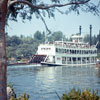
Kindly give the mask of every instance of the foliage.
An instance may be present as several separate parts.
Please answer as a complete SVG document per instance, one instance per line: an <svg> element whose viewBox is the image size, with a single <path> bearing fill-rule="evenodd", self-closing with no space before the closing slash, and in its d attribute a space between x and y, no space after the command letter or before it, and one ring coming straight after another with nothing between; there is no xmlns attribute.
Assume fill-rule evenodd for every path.
<svg viewBox="0 0 100 100"><path fill-rule="evenodd" d="M38 41L44 42L45 38L45 35L43 34L40 33L42 32L36 31L34 34L34 39Z"/></svg>
<svg viewBox="0 0 100 100"><path fill-rule="evenodd" d="M55 10L56 11L57 11L61 13L62 12L65 14L67 14L73 11L78 14L80 14L80 11L86 12L90 12L94 14L95 15L99 15L99 8L100 10L99 4L100 6L99 2L92 2L92 0L61 0L63 1L59 0L48 0L49 4L45 1L41 0L25 0L26 2L23 1L22 3L21 0L18 4L17 2L12 4L8 7L9 9L8 8L8 13L7 15L9 19L14 20L16 21L17 16L20 16L23 20L24 21L26 19L31 20L32 18L32 14L34 14L36 18L41 18L39 19L43 20L43 17L48 16L50 19L50 17L54 17ZM55 8L63 7L65 6L69 6L68 7L64 9L64 12ZM64 4L68 4L70 5L62 5ZM75 3L73 4L69 4L71 3ZM30 4L30 5L27 4L31 3ZM27 2L29 3L26 3ZM53 6L50 6L51 5ZM58 6L59 5L61 6Z"/></svg>
<svg viewBox="0 0 100 100"><path fill-rule="evenodd" d="M96 35L92 36L92 45L96 45L97 49L98 49L98 53L100 53L100 31L99 33L96 37ZM90 35L88 33L86 36L85 34L84 41L88 43L90 42Z"/></svg>
<svg viewBox="0 0 100 100"><path fill-rule="evenodd" d="M92 90L94 91L87 90L89 89L82 91L80 89L76 90L75 89L71 89L70 92L69 91L66 95L65 92L62 96L61 100L100 100L100 96L98 95L98 91L96 91ZM28 100L29 99L29 95L25 93L24 93L20 96L18 97L14 96L16 97L11 97L10 100Z"/></svg>
<svg viewBox="0 0 100 100"><path fill-rule="evenodd" d="M19 19L17 19L18 17L22 18L22 21L25 22L25 19L31 20L34 15L37 19L38 19L42 20L45 26L47 31L50 32L50 31L47 26L45 20L45 18L46 16L50 18L52 17L55 18L55 13L56 11L62 14L68 14L72 12L74 12L79 15L81 13L79 12L84 12L89 13L89 12L95 15L99 16L100 14L100 1L93 2L92 0L47 0L49 1L41 0L17 0L19 1L13 0L9 0L8 9L7 17L6 21L11 20L17 21ZM62 9L58 9L62 7L64 7L66 8ZM64 6L68 6L66 7Z"/></svg>
<svg viewBox="0 0 100 100"><path fill-rule="evenodd" d="M72 89L69 93L65 94L65 92L62 97L62 100L100 100L100 95L99 97L97 92L97 91L92 90L94 91L87 90L81 91L79 88L78 90Z"/></svg>
<svg viewBox="0 0 100 100"><path fill-rule="evenodd" d="M99 58L100 60L100 53L98 53L97 58Z"/></svg>
<svg viewBox="0 0 100 100"><path fill-rule="evenodd" d="M13 95L10 96L9 100L28 100L29 99L29 95L25 93L24 93L21 95L17 97L13 87L13 84L12 83L8 83L7 86L8 87L10 87L12 91ZM10 92L11 94L11 91Z"/></svg>
<svg viewBox="0 0 100 100"><path fill-rule="evenodd" d="M22 60L20 59L25 58L29 59L32 55L36 53L38 46L40 43L44 43L45 41L45 34L38 31L34 33L34 37L28 36L29 37L25 37L21 35L20 37L16 36L10 36L6 35L7 45L6 43L7 49L7 57L10 58L16 58L18 60ZM49 38L48 36L49 40L55 41L56 40L62 40L63 34L63 33L59 31L60 32L54 32Z"/></svg>
<svg viewBox="0 0 100 100"><path fill-rule="evenodd" d="M61 41L63 37L63 33L60 31L56 31L58 32L54 32L49 38L49 41Z"/></svg>
<svg viewBox="0 0 100 100"><path fill-rule="evenodd" d="M29 100L29 95L25 93L24 92L21 96L17 97L11 97L10 100Z"/></svg>
<svg viewBox="0 0 100 100"><path fill-rule="evenodd" d="M86 43L89 42L90 38L90 36L91 35L87 34L84 36L84 40Z"/></svg>

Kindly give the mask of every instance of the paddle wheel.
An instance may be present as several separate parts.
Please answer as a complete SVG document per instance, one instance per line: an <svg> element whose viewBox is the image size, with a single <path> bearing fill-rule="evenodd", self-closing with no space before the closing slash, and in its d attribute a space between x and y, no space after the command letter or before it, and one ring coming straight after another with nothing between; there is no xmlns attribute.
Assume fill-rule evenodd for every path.
<svg viewBox="0 0 100 100"><path fill-rule="evenodd" d="M30 60L29 63L34 63L38 64L42 62L42 60L43 62L46 57L46 55L33 55Z"/></svg>

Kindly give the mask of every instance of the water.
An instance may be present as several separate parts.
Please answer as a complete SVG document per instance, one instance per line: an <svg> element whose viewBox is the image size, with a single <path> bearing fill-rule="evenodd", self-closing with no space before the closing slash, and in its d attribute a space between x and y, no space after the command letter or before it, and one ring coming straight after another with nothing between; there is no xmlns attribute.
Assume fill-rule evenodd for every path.
<svg viewBox="0 0 100 100"><path fill-rule="evenodd" d="M28 100L59 100L57 94L61 97L63 93L67 93L70 89L74 88L78 89L79 88L83 90L86 89L91 89L98 90L100 95L100 70L96 69L96 67L94 66L89 66L87 67L83 66L73 67L62 67L64 66L56 67L46 67L27 65L24 65L20 66L8 66L8 70L7 73L8 77L7 82L13 83L13 86L17 94L18 95L19 95L25 92L26 94L27 92L30 96L30 99Z"/></svg>

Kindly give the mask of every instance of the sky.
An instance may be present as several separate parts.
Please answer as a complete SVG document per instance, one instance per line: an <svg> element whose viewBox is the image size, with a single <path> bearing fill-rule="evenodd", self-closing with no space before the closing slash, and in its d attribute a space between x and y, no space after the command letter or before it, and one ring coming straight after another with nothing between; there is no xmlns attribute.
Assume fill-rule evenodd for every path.
<svg viewBox="0 0 100 100"><path fill-rule="evenodd" d="M66 37L70 37L72 34L79 33L79 27L81 24L82 28L82 35L84 36L85 34L89 34L89 28L91 23L92 27L92 35L96 35L99 34L100 26L100 17L96 16L92 15L94 14L88 13L82 13L81 11L80 15L78 15L73 12L74 13L71 13L67 15L62 14L58 13L55 14L55 19L51 18L50 20L47 16L45 19L46 23L48 27L52 32L59 31L63 32L63 33ZM6 28L6 30L10 36L16 35L18 36L22 35L27 36L31 36L33 37L35 32L38 30L41 32L45 31L46 33L46 29L43 23L40 19L36 19L33 15L33 17L31 21L26 20L26 21L24 24L21 20L21 18L18 18L18 22L10 21L8 21L9 27Z"/></svg>

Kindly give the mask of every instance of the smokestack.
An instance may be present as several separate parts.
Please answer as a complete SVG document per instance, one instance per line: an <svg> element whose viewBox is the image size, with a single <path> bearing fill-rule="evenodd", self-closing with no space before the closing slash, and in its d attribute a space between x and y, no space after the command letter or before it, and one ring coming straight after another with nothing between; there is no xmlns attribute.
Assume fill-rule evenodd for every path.
<svg viewBox="0 0 100 100"><path fill-rule="evenodd" d="M90 25L90 48L92 44L92 25Z"/></svg>
<svg viewBox="0 0 100 100"><path fill-rule="evenodd" d="M79 28L79 32L81 36L81 29L82 29L80 25Z"/></svg>

